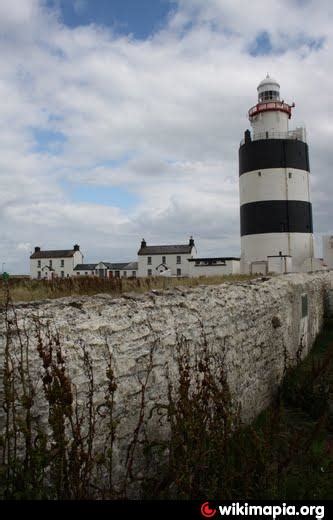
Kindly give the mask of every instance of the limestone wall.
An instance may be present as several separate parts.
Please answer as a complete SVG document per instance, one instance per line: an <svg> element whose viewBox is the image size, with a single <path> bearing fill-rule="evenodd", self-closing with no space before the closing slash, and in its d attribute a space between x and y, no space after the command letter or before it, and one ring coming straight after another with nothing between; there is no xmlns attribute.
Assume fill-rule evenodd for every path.
<svg viewBox="0 0 333 520"><path fill-rule="evenodd" d="M240 403L243 421L249 421L268 405L282 379L285 368L306 355L322 326L327 292L332 286L333 276L329 271L310 274L293 274L244 282L194 288L182 288L145 294L130 294L117 298L103 294L92 297L79 297L20 304L16 305L16 315L9 309L9 318L17 323L20 334L11 332L10 347L14 364L18 362L19 343L23 341L29 350L30 375L35 386L34 413L46 429L48 420L41 379L43 371L37 348L36 323L49 324L49 330L58 332L67 370L77 391L79 405L84 409L87 389L87 377L83 369L83 350L90 355L93 362L95 410L103 402L107 382L106 370L111 352L117 383L115 416L119 419L118 433L119 442L114 449L120 473L126 443L138 423L142 383L145 379L152 351L152 367L145 394L147 411L156 404L167 403L166 370L172 375L175 371L176 344L180 337L187 339L191 355L202 348L203 336L210 349L223 359L230 390L235 402ZM0 344L1 366L3 368L6 340L6 325L2 309L0 325ZM105 442L103 435L107 427L100 409L96 420L97 442ZM153 435L167 435L167 424L153 422ZM4 412L1 407L0 419L4 419ZM1 385L1 399L3 399L3 386Z"/></svg>

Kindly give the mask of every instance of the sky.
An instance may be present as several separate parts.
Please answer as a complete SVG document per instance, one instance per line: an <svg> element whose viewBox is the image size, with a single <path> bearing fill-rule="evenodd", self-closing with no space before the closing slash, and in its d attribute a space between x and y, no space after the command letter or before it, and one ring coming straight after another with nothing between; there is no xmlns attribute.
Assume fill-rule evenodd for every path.
<svg viewBox="0 0 333 520"><path fill-rule="evenodd" d="M312 200L317 254L321 256L321 234L333 234L332 174L333 154L333 2L325 0L253 0L250 4L240 0L29 0L13 0L0 3L0 263L9 273L29 273L29 254L36 245L44 249L70 249L76 243L80 244L86 262L135 260L142 237L150 244L186 243L193 234L199 256L240 256L238 174L238 147L248 125L247 110L257 102L257 84L269 73L280 82L282 99L296 103L290 128L306 125L310 155Z"/></svg>

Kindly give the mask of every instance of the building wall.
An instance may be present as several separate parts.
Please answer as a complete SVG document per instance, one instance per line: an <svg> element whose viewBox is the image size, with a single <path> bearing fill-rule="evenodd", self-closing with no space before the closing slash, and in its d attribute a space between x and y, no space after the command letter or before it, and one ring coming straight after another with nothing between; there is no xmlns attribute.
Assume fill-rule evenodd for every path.
<svg viewBox="0 0 333 520"><path fill-rule="evenodd" d="M133 269L124 269L120 270L109 270L108 272L108 276L111 277L116 277L116 273L119 272L119 277L123 278L124 277L136 277L138 271Z"/></svg>
<svg viewBox="0 0 333 520"><path fill-rule="evenodd" d="M279 255L280 250L282 255L288 255L292 256L292 271L302 271L302 263L308 258L313 256L313 238L311 233L264 233L262 234L241 236L241 250L242 264L241 271L245 273L249 271L250 263L256 261L267 261L267 257L271 255Z"/></svg>
<svg viewBox="0 0 333 520"><path fill-rule="evenodd" d="M306 201L310 200L308 177L308 172L293 168L279 169L281 168L267 168L267 169L251 171L242 175L240 179L240 204L250 203L255 201L276 200L301 200Z"/></svg>
<svg viewBox="0 0 333 520"><path fill-rule="evenodd" d="M185 339L191 360L203 350L203 338L212 354L223 364L233 401L241 405L241 416L245 422L250 421L269 404L282 380L286 367L293 365L306 356L322 326L327 293L333 286L333 271L310 274L292 274L240 283L177 289L142 295L138 294L116 298L106 294L20 304L16 305L16 316L24 338L24 331L35 330L35 317L38 313L42 329L48 325L58 331L67 373L75 385L80 399L80 410L86 410L85 396L89 389L82 365L82 344L92 359L95 387L95 409L105 398L105 389L109 382L106 373L108 356L112 353L117 387L115 398L116 415L120 418L114 449L115 480L124 474L127 449L137 425L140 408L142 375L146 373L151 351L153 366L145 391L145 414L140 434L152 438L167 436L169 431L166 417L156 413L149 419L152 408L167 402L168 387L167 370L172 382L177 376L177 343L180 337ZM32 413L40 417L40 427L48 428L48 411L42 384L34 384L36 391ZM35 334L30 337L29 347L30 373L33 383L40 381L42 363L37 350L37 338ZM105 423L101 414L97 414L95 448L107 446ZM0 316L0 366L3 366L6 337L6 321ZM17 334L11 334L12 363L19 362L19 338ZM5 427L4 410L0 407L0 430ZM140 451L137 455L136 471L140 471ZM3 400L3 384L0 380L0 400Z"/></svg>
<svg viewBox="0 0 333 520"><path fill-rule="evenodd" d="M97 276L96 271L86 270L76 270L73 272L73 276Z"/></svg>
<svg viewBox="0 0 333 520"><path fill-rule="evenodd" d="M278 111L276 112L270 111L272 112L266 112L260 113L256 116L252 118L251 124L253 129L254 136L263 134L267 131L272 132L288 132L288 116L286 113Z"/></svg>
<svg viewBox="0 0 333 520"><path fill-rule="evenodd" d="M288 273L292 271L292 258L290 257L277 256L275 257L268 257L267 266L268 273L276 273L281 274Z"/></svg>
<svg viewBox="0 0 333 520"><path fill-rule="evenodd" d="M61 271L64 271L64 277L72 276L76 274L72 271L77 264L83 263L83 254L79 251L75 251L73 257L68 258L36 259L30 259L30 274L31 278L38 279L38 271L42 271L42 279L43 275L42 268L45 266L49 266L49 261L52 260L52 267L55 271L55 276L61 277ZM64 267L61 267L61 260L64 260ZM41 263L41 268L38 267L38 259Z"/></svg>
<svg viewBox="0 0 333 520"><path fill-rule="evenodd" d="M148 269L151 269L152 273L152 276L158 276L158 273L156 269L162 263L162 257L165 256L166 258L166 265L171 271L171 276L177 276L177 269L181 269L181 276L189 276L189 264L188 259L194 257L193 253L194 249L192 249L192 254L181 254L179 255L175 254L155 255L148 255L138 256L138 277L144 277L148 276ZM181 256L181 263L177 265L177 256ZM151 256L151 265L148 264L148 257Z"/></svg>
<svg viewBox="0 0 333 520"><path fill-rule="evenodd" d="M325 264L326 264L329 269L333 269L333 236L326 235L328 236L323 236L322 241L323 239L323 259Z"/></svg>
<svg viewBox="0 0 333 520"><path fill-rule="evenodd" d="M203 265L205 264L196 265L195 262L189 262L189 277L212 276L219 276L235 274L239 274L239 266L240 262L233 260L227 260L225 265L218 264L212 265Z"/></svg>

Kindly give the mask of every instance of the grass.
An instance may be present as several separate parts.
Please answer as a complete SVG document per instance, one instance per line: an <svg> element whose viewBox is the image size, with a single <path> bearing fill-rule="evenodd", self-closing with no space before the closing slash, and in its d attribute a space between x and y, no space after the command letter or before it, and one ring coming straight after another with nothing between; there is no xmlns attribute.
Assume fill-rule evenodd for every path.
<svg viewBox="0 0 333 520"><path fill-rule="evenodd" d="M203 385L198 384L190 396L188 389L188 368L182 365L180 372L180 390L170 407L171 437L168 448L170 454L169 461L156 479L149 482L145 489L145 498L178 499L211 498L223 496L225 500L259 499L264 500L320 500L333 499L333 320L329 320L318 337L313 350L301 364L287 371L285 379L275 400L251 425L245 427L240 425L231 433L231 423L237 421L226 405L227 387L217 389L208 365L204 371Z"/></svg>
<svg viewBox="0 0 333 520"><path fill-rule="evenodd" d="M8 283L12 302L23 302L57 298L69 296L73 296L92 295L100 293L108 293L114 295L118 295L128 292L133 292L142 293L151 290L159 290L171 288L179 286L194 287L204 284L215 285L228 282L244 281L256 277L245 275L230 275L226 276L219 276L192 278L170 278L162 277L140 278L121 278L103 279L96 277L83 277L60 279L56 279L52 281L42 280L20 279L10 279ZM0 304L4 305L6 292L4 283L1 279L0 284Z"/></svg>

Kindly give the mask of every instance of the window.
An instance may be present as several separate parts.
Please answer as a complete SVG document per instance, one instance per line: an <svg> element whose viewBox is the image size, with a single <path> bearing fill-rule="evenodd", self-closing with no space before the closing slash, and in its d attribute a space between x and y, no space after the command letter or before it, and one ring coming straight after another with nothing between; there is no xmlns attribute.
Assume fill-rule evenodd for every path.
<svg viewBox="0 0 333 520"><path fill-rule="evenodd" d="M132 271L132 277L136 277L136 271Z"/></svg>
<svg viewBox="0 0 333 520"><path fill-rule="evenodd" d="M124 271L123 273L123 277L127 277L127 271Z"/></svg>
<svg viewBox="0 0 333 520"><path fill-rule="evenodd" d="M165 264L166 264L166 256L162 256L162 263Z"/></svg>
<svg viewBox="0 0 333 520"><path fill-rule="evenodd" d="M67 274L67 278L69 278L69 276L71 275Z"/></svg>
<svg viewBox="0 0 333 520"><path fill-rule="evenodd" d="M292 173L290 172L288 174L290 180L292 177Z"/></svg>
<svg viewBox="0 0 333 520"><path fill-rule="evenodd" d="M258 174L259 177L261 177L261 171L259 171Z"/></svg>
<svg viewBox="0 0 333 520"><path fill-rule="evenodd" d="M77 272L77 275L80 275L80 272Z"/></svg>
<svg viewBox="0 0 333 520"><path fill-rule="evenodd" d="M279 92L277 91L265 91L261 93L260 92L259 99L262 102L273 100L278 100L279 98Z"/></svg>
<svg viewBox="0 0 333 520"><path fill-rule="evenodd" d="M149 255L149 257L147 257L147 264L150 265L152 264L152 259Z"/></svg>
<svg viewBox="0 0 333 520"><path fill-rule="evenodd" d="M152 276L152 270L150 269L148 269L147 274L148 276Z"/></svg>
<svg viewBox="0 0 333 520"><path fill-rule="evenodd" d="M41 266L41 260L38 260L37 265L38 268L42 267Z"/></svg>
<svg viewBox="0 0 333 520"><path fill-rule="evenodd" d="M37 274L38 279L41 279L41 271L38 271Z"/></svg>
<svg viewBox="0 0 333 520"><path fill-rule="evenodd" d="M195 265L199 265L200 263L199 259L198 261L197 259L195 262Z"/></svg>
<svg viewBox="0 0 333 520"><path fill-rule="evenodd" d="M61 278L64 278L64 271L61 271Z"/></svg>
<svg viewBox="0 0 333 520"><path fill-rule="evenodd" d="M181 264L181 256L177 256L176 262L177 264Z"/></svg>
<svg viewBox="0 0 333 520"><path fill-rule="evenodd" d="M61 259L61 267L64 267L64 259Z"/></svg>
<svg viewBox="0 0 333 520"><path fill-rule="evenodd" d="M52 268L52 261L50 258L49 263L49 267Z"/></svg>
<svg viewBox="0 0 333 520"><path fill-rule="evenodd" d="M85 276L89 275L88 274L88 272L85 272Z"/></svg>
<svg viewBox="0 0 333 520"><path fill-rule="evenodd" d="M115 271L115 277L118 278L120 277L120 271Z"/></svg>
<svg viewBox="0 0 333 520"><path fill-rule="evenodd" d="M179 268L177 268L177 276L181 276L181 269Z"/></svg>

